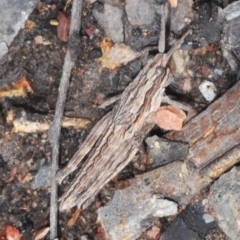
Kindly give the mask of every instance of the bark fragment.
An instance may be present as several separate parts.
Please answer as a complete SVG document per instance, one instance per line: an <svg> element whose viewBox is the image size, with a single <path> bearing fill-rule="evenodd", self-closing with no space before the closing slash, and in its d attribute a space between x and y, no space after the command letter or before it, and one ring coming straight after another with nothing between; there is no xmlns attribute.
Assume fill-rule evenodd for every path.
<svg viewBox="0 0 240 240"><path fill-rule="evenodd" d="M167 136L170 140L187 142L189 145L189 153L186 161L195 165L197 169L201 169L240 143L240 120L239 116L240 112L240 82L238 82L221 97L212 104L203 112L186 124L181 131L168 134Z"/></svg>

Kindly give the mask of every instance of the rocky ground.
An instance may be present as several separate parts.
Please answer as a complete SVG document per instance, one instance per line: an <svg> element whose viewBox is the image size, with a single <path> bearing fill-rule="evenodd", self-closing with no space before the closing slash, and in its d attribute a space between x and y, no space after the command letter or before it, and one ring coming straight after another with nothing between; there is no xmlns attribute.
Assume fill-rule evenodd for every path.
<svg viewBox="0 0 240 240"><path fill-rule="evenodd" d="M81 30L79 34L80 44L75 47L77 58L72 71L64 115L64 124L61 130L59 168L64 168L97 122L108 112L112 110L115 103L103 108L98 107L108 99L121 93L133 80L148 60L158 53L163 14L161 5L168 4L168 17L166 27L166 52L185 31L191 28L193 33L185 38L180 50L176 51L169 63L171 74L171 83L166 90L167 95L195 110L197 120L191 120L177 133L155 126L143 142L142 147L132 161L110 182L103 187L90 206L82 211L76 207L59 213L59 239L139 239L143 240L172 239L185 240L192 239L223 240L240 238L238 222L239 176L239 167L234 167L239 161L238 145L240 142L238 110L239 89L237 85L228 91L238 81L239 51L239 1L218 0L184 0L180 1L149 0L127 1L113 0L85 0L83 4ZM1 50L0 77L0 228L0 239L48 239L51 183L51 147L48 140L48 130L54 115L55 108L64 59L67 48L72 2L63 0L33 0L22 3L2 3L2 17L0 45ZM70 186L76 172L64 180L59 187L59 197Z"/></svg>

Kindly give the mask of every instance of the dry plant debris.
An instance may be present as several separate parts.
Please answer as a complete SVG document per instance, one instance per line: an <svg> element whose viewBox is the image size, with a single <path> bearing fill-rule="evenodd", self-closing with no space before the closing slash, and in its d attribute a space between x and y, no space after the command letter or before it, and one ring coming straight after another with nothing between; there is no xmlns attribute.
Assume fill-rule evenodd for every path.
<svg viewBox="0 0 240 240"><path fill-rule="evenodd" d="M100 46L102 50L102 57L98 59L101 63L103 68L107 68L113 70L117 68L122 64L126 64L139 56L139 53L138 53L134 51L128 46L122 43L120 44L116 43L115 45L113 42L110 38L104 38L102 42L101 41Z"/></svg>
<svg viewBox="0 0 240 240"><path fill-rule="evenodd" d="M21 117L13 120L13 132L29 133L38 133L48 131L51 125L51 122L46 122L48 121L42 122L36 122L27 120L25 117ZM62 125L61 126L66 128L71 127L75 128L76 129L83 128L87 129L91 122L91 121L87 119L79 118L73 118L63 117Z"/></svg>
<svg viewBox="0 0 240 240"><path fill-rule="evenodd" d="M225 153L240 143L240 135L239 126L240 124L238 116L240 103L240 82L237 82L234 86L212 104L204 111L185 125L181 131L177 132L169 133L167 137L171 140L189 142L189 153L186 162L194 164L195 167L200 170Z"/></svg>
<svg viewBox="0 0 240 240"><path fill-rule="evenodd" d="M49 130L49 140L52 146L52 182L51 186L50 213L50 238L53 239L57 237L57 225L58 209L57 205L58 201L57 187L56 178L56 174L58 170L59 147L59 143L61 124L62 119L64 110L65 103L67 96L67 92L72 69L76 60L77 56L74 50L72 44L79 44L79 39L78 35L81 27L82 5L83 0L74 0L73 2L70 28L69 37L71 40L68 47L65 57L61 79L59 89L58 99L57 100L55 114L53 122ZM63 40L68 40L66 37L66 30L68 30L68 25L66 21L62 24L58 24L59 28L63 26L60 32L64 34L60 36L64 36Z"/></svg>
<svg viewBox="0 0 240 240"><path fill-rule="evenodd" d="M0 89L0 98L9 97L9 98L18 97L26 97L27 93L33 93L33 90L30 85L26 78L27 77L22 77L22 78L13 84L9 86L3 87L5 88Z"/></svg>

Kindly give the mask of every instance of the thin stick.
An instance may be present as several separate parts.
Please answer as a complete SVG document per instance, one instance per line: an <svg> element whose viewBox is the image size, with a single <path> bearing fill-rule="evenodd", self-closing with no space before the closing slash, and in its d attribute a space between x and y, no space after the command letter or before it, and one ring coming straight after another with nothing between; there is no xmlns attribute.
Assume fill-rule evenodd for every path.
<svg viewBox="0 0 240 240"><path fill-rule="evenodd" d="M58 99L56 105L55 116L52 124L49 130L49 140L52 146L52 180L51 189L50 212L50 238L54 240L57 236L57 210L58 212L57 204L58 200L57 191L56 174L58 170L59 148L59 143L61 123L69 84L69 80L74 63L76 59L76 55L73 48L77 44L79 44L79 33L81 24L82 4L82 0L74 0L73 2L71 18L71 23L70 27L68 48L65 56L62 74L60 83Z"/></svg>
<svg viewBox="0 0 240 240"><path fill-rule="evenodd" d="M168 15L168 4L166 3L161 5L161 26L159 40L158 45L158 49L160 53L164 53L165 52L166 42L166 26Z"/></svg>

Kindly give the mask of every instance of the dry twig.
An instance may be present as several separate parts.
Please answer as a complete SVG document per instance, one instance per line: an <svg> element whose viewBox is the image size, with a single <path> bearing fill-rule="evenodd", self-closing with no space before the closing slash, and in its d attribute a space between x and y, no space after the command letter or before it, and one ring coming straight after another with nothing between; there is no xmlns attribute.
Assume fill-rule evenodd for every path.
<svg viewBox="0 0 240 240"><path fill-rule="evenodd" d="M57 237L57 191L56 174L58 170L59 146L59 141L61 124L64 108L67 93L71 71L76 59L76 55L74 47L79 44L79 34L81 23L82 4L82 0L74 0L73 2L71 18L71 23L70 27L68 48L65 57L61 79L60 83L58 99L57 101L54 119L49 132L49 140L52 146L52 176L51 195L50 206L51 204L50 217L50 238L53 239Z"/></svg>

